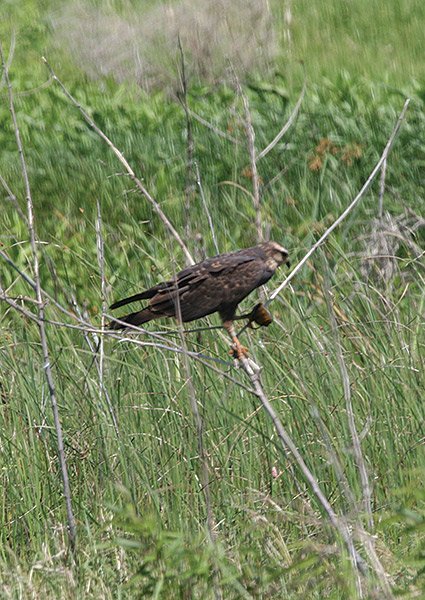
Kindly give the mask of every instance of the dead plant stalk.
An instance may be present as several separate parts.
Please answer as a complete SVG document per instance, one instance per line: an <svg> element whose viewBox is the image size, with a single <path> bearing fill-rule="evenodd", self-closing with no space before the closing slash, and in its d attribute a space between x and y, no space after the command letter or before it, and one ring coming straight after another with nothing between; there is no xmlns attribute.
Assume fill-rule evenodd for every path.
<svg viewBox="0 0 425 600"><path fill-rule="evenodd" d="M255 213L255 225L257 236L257 242L260 243L264 241L261 210L260 187L260 183L257 166L255 146L255 131L252 123L252 119L248 99L242 88L238 79L237 80L237 89L242 99L243 105L244 107L245 119L244 123L246 132L248 148L250 160L250 167L253 191L253 201Z"/></svg>
<svg viewBox="0 0 425 600"><path fill-rule="evenodd" d="M141 181L136 175L124 156L100 128L96 124L86 111L81 105L72 95L61 81L56 75L45 57L42 57L43 62L45 63L49 71L53 81L57 82L68 100L78 109L87 123L111 149L115 155L124 167L133 182L141 193L148 201L151 205L170 234L174 238L181 248L189 265L193 265L194 261L186 245L177 231L162 209L160 205L147 190Z"/></svg>
<svg viewBox="0 0 425 600"><path fill-rule="evenodd" d="M338 517L321 489L317 480L307 466L296 445L286 430L265 393L260 380L260 368L252 360L245 357L241 357L240 362L245 372L249 378L253 387L255 395L258 397L272 422L285 451L289 450L321 506L327 515L331 524L339 534L344 542L356 572L365 575L367 571L365 562L355 549L353 540L348 528L344 520ZM357 588L359 593L359 597L362 597L360 578L357 575Z"/></svg>
<svg viewBox="0 0 425 600"><path fill-rule="evenodd" d="M371 501L371 489L365 461L361 446L360 437L356 425L352 400L350 379L343 352L336 318L333 306L328 277L324 277L324 292L334 343L336 355L342 382L349 430L351 435L353 453L356 465L360 475L363 497L363 506L367 519L369 531L373 532L373 523Z"/></svg>
<svg viewBox="0 0 425 600"><path fill-rule="evenodd" d="M410 98L407 98L402 109L392 132L384 149L380 158L368 178L359 192L349 205L319 239L310 249L281 284L271 293L265 304L267 306L272 302L289 283L301 269L312 255L323 243L329 236L352 211L364 196L371 185L382 166L385 163L400 129L410 102Z"/></svg>
<svg viewBox="0 0 425 600"><path fill-rule="evenodd" d="M211 497L210 480L210 467L207 453L205 449L204 438L204 422L198 407L198 401L192 375L191 369L181 315L181 309L178 295L177 294L176 310L179 327L179 334L181 347L184 351L182 354L182 358L188 390L191 411L195 422L199 460L200 476L205 503L207 517L206 522L209 541L213 548L217 544L216 523ZM213 583L214 595L216 600L222 600L222 592L220 584L220 575L218 566L216 563L213 567Z"/></svg>
<svg viewBox="0 0 425 600"><path fill-rule="evenodd" d="M58 405L56 398L55 385L51 367L49 349L46 332L45 319L45 313L41 287L36 239L34 210L28 173L18 124L14 106L13 93L7 65L4 58L2 47L0 42L0 55L4 76L8 91L9 105L20 161L25 190L27 209L28 228L30 239L33 261L35 291L38 309L38 322L43 360L43 365L50 397L57 440L57 444L67 516L69 542L72 552L76 550L76 525L72 507L72 500L68 474L67 462L64 447L63 435Z"/></svg>

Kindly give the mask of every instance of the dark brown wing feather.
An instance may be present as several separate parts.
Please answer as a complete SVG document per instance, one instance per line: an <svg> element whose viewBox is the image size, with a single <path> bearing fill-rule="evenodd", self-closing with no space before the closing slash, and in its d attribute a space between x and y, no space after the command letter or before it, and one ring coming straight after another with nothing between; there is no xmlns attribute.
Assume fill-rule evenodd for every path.
<svg viewBox="0 0 425 600"><path fill-rule="evenodd" d="M138 300L150 299L149 306L149 320L163 316L180 316L183 322L191 321L213 313L219 312L223 320L233 318L238 304L252 291L270 279L274 271L267 269L264 253L256 247L218 256L187 268L178 273L175 279L160 284L150 289L115 303L110 308L117 308ZM133 313L131 316L133 321L137 313Z"/></svg>
<svg viewBox="0 0 425 600"><path fill-rule="evenodd" d="M225 318L233 318L237 305L254 289L269 279L272 273L265 274L264 261L254 256L239 254L232 254L209 260L203 263L202 274L198 273L196 277L186 280L186 273L183 279L178 278L179 286L184 280L186 285L178 289L178 297L182 321L186 322L200 318L218 311ZM176 295L166 303L158 303L162 297L167 295L165 291L154 297L151 302L152 310L162 309L168 315L174 315L178 312Z"/></svg>
<svg viewBox="0 0 425 600"><path fill-rule="evenodd" d="M230 298L229 290L231 290L235 273L244 265L252 264L256 259L252 256L241 253L233 253L209 259L200 264L195 273L189 268L178 274L179 293L178 298L180 309L177 305L177 297L172 298L170 303L165 307L161 303L161 309L166 310L166 314L176 315L179 311L183 322L191 321L222 310L224 306L232 305L232 315L239 300ZM157 307L157 299L164 294L163 292L151 300L152 309L156 311ZM184 283L186 285L179 287Z"/></svg>

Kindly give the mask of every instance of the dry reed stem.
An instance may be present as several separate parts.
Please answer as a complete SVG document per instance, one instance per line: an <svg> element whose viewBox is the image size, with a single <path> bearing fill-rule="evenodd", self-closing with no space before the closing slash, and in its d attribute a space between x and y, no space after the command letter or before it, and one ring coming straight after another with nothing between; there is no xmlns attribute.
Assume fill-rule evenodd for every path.
<svg viewBox="0 0 425 600"><path fill-rule="evenodd" d="M260 243L264 241L261 210L260 187L260 182L257 167L255 145L255 131L253 127L248 97L246 95L243 91L238 78L235 73L236 88L239 95L241 96L245 115L244 123L250 160L251 179L253 188L253 204L255 212L255 226L257 237L257 243Z"/></svg>
<svg viewBox="0 0 425 600"><path fill-rule="evenodd" d="M99 401L102 401L102 394L105 398L106 402L111 419L118 442L119 442L119 435L118 424L112 402L108 391L104 382L103 373L100 368L100 358L98 355L102 340L102 328L98 332L93 328L89 329L81 326L73 326L72 329L77 329L82 332L85 341L91 353L92 359L87 369L87 375L94 363L98 374ZM83 321L83 315L74 295L73 295L71 299L73 307L79 320ZM56 321L46 320L46 321L57 327L66 326L68 325Z"/></svg>
<svg viewBox="0 0 425 600"><path fill-rule="evenodd" d="M97 210L97 216L95 224L96 238L97 259L100 273L101 285L101 328L105 328L105 314L107 309L106 298L106 286L104 264L104 246L102 232L101 210L98 198L96 202ZM98 343L99 353L98 367L99 383L99 400L102 399L104 371L104 337L101 335ZM116 421L112 412L114 424L116 427Z"/></svg>
<svg viewBox="0 0 425 600"><path fill-rule="evenodd" d="M9 199L13 204L18 214L23 221L23 222L27 224L27 220L26 216L21 209L15 195L12 191L4 178L0 175L0 182L8 195Z"/></svg>
<svg viewBox="0 0 425 600"><path fill-rule="evenodd" d="M191 117L207 128L214 132L217 136L222 138L236 145L240 144L239 140L229 135L228 133L224 132L217 127L212 124L192 110L193 109L188 108L188 112Z"/></svg>
<svg viewBox="0 0 425 600"><path fill-rule="evenodd" d="M191 207L195 194L194 152L195 145L193 136L192 123L188 108L187 90L188 88L186 72L184 52L181 42L180 36L178 36L178 48L180 55L180 77L181 91L176 95L182 106L185 114L186 138L186 177L184 193L185 195L184 219L185 225L185 235L186 239L190 239L191 235Z"/></svg>
<svg viewBox="0 0 425 600"><path fill-rule="evenodd" d="M304 98L306 90L306 80L305 78L303 85L300 95L286 123L275 137L256 157L257 162L269 153L276 145L292 126L297 116Z"/></svg>
<svg viewBox="0 0 425 600"><path fill-rule="evenodd" d="M240 364L249 378L254 389L254 394L258 397L272 422L285 451L289 450L318 501L327 515L331 524L341 537L345 544L349 555L355 568L355 572L359 574L365 575L367 571L367 565L354 547L354 542L347 525L335 512L321 489L317 480L306 464L293 440L283 426L277 414L273 408L264 391L259 376L260 368L251 360L243 356L240 359ZM357 574L357 583L359 594L361 591L361 584L359 576Z"/></svg>
<svg viewBox="0 0 425 600"><path fill-rule="evenodd" d="M388 156L402 124L411 98L407 98L393 130L384 149L380 158L363 186L352 202L325 232L319 239L310 249L281 284L271 293L265 304L267 307L276 297L289 283L301 269L311 256L323 243L329 236L348 215L355 207L363 197L369 188Z"/></svg>
<svg viewBox="0 0 425 600"><path fill-rule="evenodd" d="M363 498L363 508L366 515L369 531L373 532L373 524L371 498L372 493L365 461L361 447L361 442L356 425L351 393L351 386L348 372L343 353L341 341L332 301L328 278L326 275L323 280L324 286L324 294L331 326L331 331L334 338L334 345L342 381L348 424L351 437L353 453L354 457L360 476Z"/></svg>
<svg viewBox="0 0 425 600"><path fill-rule="evenodd" d="M218 256L219 252L220 254L214 226L212 219L208 206L204 192L198 165L196 161L195 163L196 175L197 183L203 206L208 222L215 250Z"/></svg>
<svg viewBox="0 0 425 600"><path fill-rule="evenodd" d="M102 228L101 209L99 200L97 200L97 216L95 225L96 235L96 239L97 257L100 274L101 284L101 328L104 329L106 324L105 317L107 308L106 297L107 296L105 270L104 247L104 242L102 232ZM117 438L119 439L119 432L118 425L114 409L108 392L104 382L104 336L101 335L96 348L94 348L94 359L98 373L99 381L99 400L101 401L104 395L111 418ZM96 355L99 351L99 357Z"/></svg>
<svg viewBox="0 0 425 600"><path fill-rule="evenodd" d="M378 209L378 218L382 220L383 214L383 201L385 190L386 169L387 167L387 160L384 160L382 164L380 182L379 190Z"/></svg>
<svg viewBox="0 0 425 600"><path fill-rule="evenodd" d="M0 44L0 56L6 84L8 89L9 107L12 119L24 183L27 208L27 222L31 245L33 261L35 290L38 309L38 322L43 360L43 366L49 391L57 440L57 446L60 465L67 516L69 541L72 553L76 551L76 525L72 507L72 499L66 457L64 449L63 434L56 396L55 385L51 367L49 350L44 317L45 313L39 273L39 263L36 240L34 210L27 168L14 106L12 86L10 82L7 64L4 59L1 43Z"/></svg>
<svg viewBox="0 0 425 600"><path fill-rule="evenodd" d="M152 206L166 228L179 245L183 252L189 265L193 265L194 261L186 245L179 234L163 211L160 205L147 190L140 180L135 174L133 170L123 155L113 143L106 135L96 124L79 102L75 99L62 82L56 75L45 57L41 58L46 65L53 80L59 85L66 97L80 112L87 123L111 149L115 155L124 167L133 182L141 193L148 201Z"/></svg>
<svg viewBox="0 0 425 600"><path fill-rule="evenodd" d="M6 72L8 73L10 69L12 63L16 45L16 34L14 30L12 30L8 55L8 58L5 65L2 62L3 68L3 72L0 78L0 89L6 81Z"/></svg>

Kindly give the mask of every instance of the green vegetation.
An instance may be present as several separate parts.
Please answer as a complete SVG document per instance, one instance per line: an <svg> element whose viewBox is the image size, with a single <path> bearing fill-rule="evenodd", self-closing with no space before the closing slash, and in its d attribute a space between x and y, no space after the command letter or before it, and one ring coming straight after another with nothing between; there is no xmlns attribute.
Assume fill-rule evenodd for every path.
<svg viewBox="0 0 425 600"><path fill-rule="evenodd" d="M313 3L306 0L292 3L293 19L293 45L295 57L306 61L306 69L310 77L317 81L322 77L334 79L340 71L347 71L373 80L377 83L411 88L415 80L423 85L424 74L422 25L425 15L425 5L415 0L398 0L391 2L383 2L379 0L356 0L352 2L341 2L334 0Z"/></svg>
<svg viewBox="0 0 425 600"><path fill-rule="evenodd" d="M283 293L270 305L275 321L269 328L246 332L242 340L261 367L265 391L335 511L346 516L352 527L368 521L361 504L362 490L347 418L334 315L371 487L376 551L395 594L416 598L425 592L423 404L424 386L424 203L425 129L423 67L422 3L407 0L358 2L293 2L291 60L284 45L273 72L251 75L242 85L249 100L258 151L264 148L286 122L301 90L302 72L295 59L303 58L310 83L296 123L273 150L259 162L264 229L289 249L293 266L356 195L381 154L408 91L414 98L388 162L381 219L378 214L379 181ZM106 339L102 390L92 350L97 337L65 326L46 325L78 531L76 562L70 556L55 432L36 323L2 302L0 306L0 466L2 489L0 541L0 580L3 598L211 598L219 585L225 598L357 599L355 574L343 545L292 458L287 456L257 398L224 375L249 386L249 379L229 361L227 341L214 330L186 334L187 346L217 360L223 376L195 359L188 363L204 428L203 440L209 466L211 502L218 537L215 548L208 542L206 506L196 430L183 356L160 348ZM100 326L101 318L101 279L96 246L97 200L101 207L107 303L164 279L185 264L183 255L147 202L136 191L116 159L65 98L39 59L44 52L72 93L119 148L198 258L215 252L204 204L192 173L188 175L186 118L181 104L162 91L143 92L133 83L89 79L55 39L49 18L58 6L47 0L5 3L6 18L0 22L0 40L7 51L12 27L16 28L16 48L10 73L32 191L40 249L42 286L59 304ZM243 109L231 81L210 85L192 81L187 99L190 109L239 143L234 143L192 119L194 154L220 252L254 244L256 237ZM34 277L28 230L9 195L0 188L0 249L24 272ZM0 171L25 213L24 189L5 86L0 86ZM0 286L26 310L35 312L32 290L12 267L1 261ZM165 334L167 344L182 344L173 322L156 322L147 327ZM51 302L46 305L47 318L60 323L75 323ZM378 585L373 567L364 582L365 597L376 597ZM339 461L355 502L349 502L334 467ZM126 14L137 2L110 2L107 7ZM271 292L285 276L283 269L268 286ZM218 325L216 317L193 326ZM257 301L254 294L241 308L248 309ZM186 210L187 179L193 187ZM275 6L277 23L283 24L283 16ZM392 59L387 44L398 49ZM156 341L141 335L140 342Z"/></svg>

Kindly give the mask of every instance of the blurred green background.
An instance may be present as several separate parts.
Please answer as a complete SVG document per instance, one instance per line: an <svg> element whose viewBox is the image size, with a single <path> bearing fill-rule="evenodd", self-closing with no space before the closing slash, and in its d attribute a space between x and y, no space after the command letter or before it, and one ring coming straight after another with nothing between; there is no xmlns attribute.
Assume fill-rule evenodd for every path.
<svg viewBox="0 0 425 600"><path fill-rule="evenodd" d="M371 487L376 551L393 592L419 598L424 589L423 397L424 383L424 180L425 152L423 3L418 1L290 2L62 2L57 1L2 2L0 37L7 60L30 179L39 239L42 287L71 312L80 312L97 327L101 321L101 282L96 245L96 201L101 205L107 303L161 281L185 265L182 253L111 153L51 79L40 57L44 54L68 89L118 147L184 238L197 260L216 252L205 209L210 213L220 252L256 243L255 216L243 107L236 90L235 73L248 99L258 153L275 137L293 111L306 77L306 93L294 126L259 164L263 231L288 248L294 265L356 195L379 158L407 95L413 99L388 163L381 216L377 183L271 307L275 321L269 328L245 334L243 341L263 368L263 384L275 408L336 511L353 526L367 522L361 508L362 488L352 448L335 332L331 327L330 304L334 314ZM197 440L182 357L166 350L106 339L102 385L93 351L98 339L62 326L48 326L49 346L65 440L78 533L77 563L67 553L66 521L54 431L36 323L0 303L0 357L2 513L0 575L4 598L211 598L218 585L224 598L358 598L357 582L344 549L293 461L282 452L274 431L254 396L197 361L189 363L196 396L204 423L204 443L208 459L212 508L217 526L217 548L206 542L206 513ZM27 228L17 209L26 210L22 177L3 76L0 89L0 173L12 191L0 190L0 247L20 269L34 276ZM242 383L248 383L228 360L228 345L214 330L186 336L188 346L222 362L219 367ZM8 295L33 312L32 291L9 265L1 262L0 283ZM183 49L191 134L182 105L182 61L177 33ZM174 322L159 322L151 326L179 346ZM377 597L379 587L373 568L364 581L364 597ZM46 309L48 319L72 324L51 302ZM355 502L349 502L334 465L339 462ZM267 287L270 292L286 275L281 271ZM199 169L204 196L199 193L195 165ZM241 308L249 308L258 300L254 293ZM215 316L199 325L220 324Z"/></svg>

